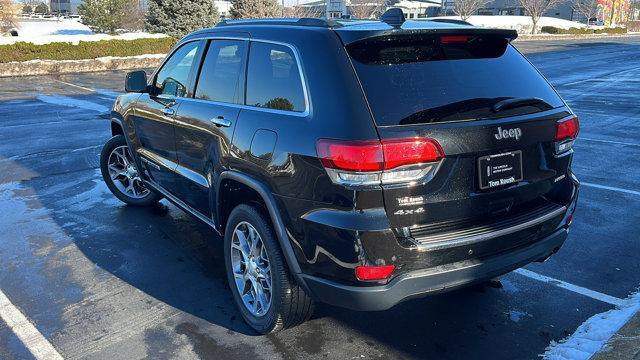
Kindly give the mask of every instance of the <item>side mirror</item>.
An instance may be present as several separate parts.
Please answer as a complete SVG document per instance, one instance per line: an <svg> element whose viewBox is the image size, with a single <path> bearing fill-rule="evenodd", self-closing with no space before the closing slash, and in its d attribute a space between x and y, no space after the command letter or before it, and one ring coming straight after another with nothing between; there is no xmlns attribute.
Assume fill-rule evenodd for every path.
<svg viewBox="0 0 640 360"><path fill-rule="evenodd" d="M145 71L140 70L138 71L134 71L130 72L126 75L125 86L125 91L128 92L144 93L148 92L147 76Z"/></svg>

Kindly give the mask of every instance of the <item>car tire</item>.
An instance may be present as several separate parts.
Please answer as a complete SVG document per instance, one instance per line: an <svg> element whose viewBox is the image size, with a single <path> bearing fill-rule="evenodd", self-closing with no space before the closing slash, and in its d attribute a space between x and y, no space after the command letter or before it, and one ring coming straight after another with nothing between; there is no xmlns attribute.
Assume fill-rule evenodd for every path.
<svg viewBox="0 0 640 360"><path fill-rule="evenodd" d="M264 334L272 333L301 324L309 319L314 310L314 302L296 282L290 273L281 251L269 218L260 207L246 204L240 204L231 212L226 225L224 248L225 261L229 284L235 300L246 323L259 333ZM243 297L241 288L243 281L246 287L253 288L252 281L237 277L239 273L243 273L250 278L252 259L257 259L255 268L264 268L264 262L263 249L266 254L270 271L269 304L267 310L260 313L259 309L261 302L256 302L256 295L253 302L246 302L247 296L250 300L251 290L247 291ZM245 234L245 240L249 243L257 243L255 252L252 246L248 245L249 254L243 270L238 261L246 256L238 248L241 237L238 232ZM251 226L260 238L262 245L259 250L260 243L250 239ZM256 281L263 294L268 293L264 285L268 282L263 279Z"/></svg>
<svg viewBox="0 0 640 360"><path fill-rule="evenodd" d="M120 200L128 205L139 206L150 206L155 204L163 197L152 190L145 187L138 175L136 166L125 139L123 135L118 135L111 138L103 147L100 157L100 167L103 179L111 192Z"/></svg>

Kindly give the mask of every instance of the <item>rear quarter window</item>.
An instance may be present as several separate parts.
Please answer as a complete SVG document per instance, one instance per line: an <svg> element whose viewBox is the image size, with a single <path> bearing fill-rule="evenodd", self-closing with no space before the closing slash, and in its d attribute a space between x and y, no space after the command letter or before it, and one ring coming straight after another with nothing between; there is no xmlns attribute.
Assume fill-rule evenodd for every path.
<svg viewBox="0 0 640 360"><path fill-rule="evenodd" d="M246 105L288 111L301 112L305 111L305 97L298 63L292 49L283 45L259 42L251 42L247 74Z"/></svg>

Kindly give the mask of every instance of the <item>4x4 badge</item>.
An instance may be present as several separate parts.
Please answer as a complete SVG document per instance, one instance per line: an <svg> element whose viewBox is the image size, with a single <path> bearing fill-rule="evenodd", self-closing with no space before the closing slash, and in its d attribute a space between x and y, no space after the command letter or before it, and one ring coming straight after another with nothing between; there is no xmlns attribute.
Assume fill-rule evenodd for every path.
<svg viewBox="0 0 640 360"><path fill-rule="evenodd" d="M494 136L498 140L509 138L514 138L518 141L522 133L522 132L520 128L515 128L507 130L502 130L501 127L498 127L497 132Z"/></svg>

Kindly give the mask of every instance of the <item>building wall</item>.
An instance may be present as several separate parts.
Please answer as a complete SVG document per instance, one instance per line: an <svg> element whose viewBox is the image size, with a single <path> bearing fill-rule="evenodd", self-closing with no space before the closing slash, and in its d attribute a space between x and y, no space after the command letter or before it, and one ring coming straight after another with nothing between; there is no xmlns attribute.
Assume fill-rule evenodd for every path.
<svg viewBox="0 0 640 360"><path fill-rule="evenodd" d="M478 15L506 15L527 16L526 12L518 0L493 0L478 11ZM569 2L565 2L551 9L544 13L544 16L552 17L576 21L582 21L587 19L574 12ZM446 15L455 15L453 8L454 0L443 0Z"/></svg>

